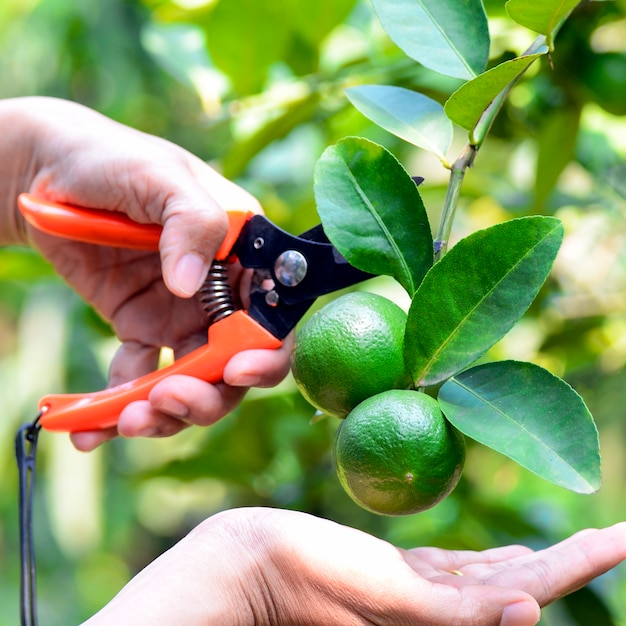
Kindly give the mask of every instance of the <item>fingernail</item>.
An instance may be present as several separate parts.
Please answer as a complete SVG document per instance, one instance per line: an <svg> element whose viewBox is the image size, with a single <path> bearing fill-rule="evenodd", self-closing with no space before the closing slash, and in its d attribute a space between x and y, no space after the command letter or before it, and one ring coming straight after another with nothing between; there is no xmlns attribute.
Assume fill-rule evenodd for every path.
<svg viewBox="0 0 626 626"><path fill-rule="evenodd" d="M159 404L157 408L161 411L173 417L178 418L185 418L189 413L189 409L181 402L173 398L169 397L163 399Z"/></svg>
<svg viewBox="0 0 626 626"><path fill-rule="evenodd" d="M157 435L158 433L158 429L154 427L149 426L139 430L132 436L137 437L153 437Z"/></svg>
<svg viewBox="0 0 626 626"><path fill-rule="evenodd" d="M174 269L173 278L173 285L182 295L191 296L197 292L203 283L206 275L206 270L204 260L194 253L188 253L179 259Z"/></svg>
<svg viewBox="0 0 626 626"><path fill-rule="evenodd" d="M503 611L501 619L500 626L529 626L531 618L532 619L536 620L532 623L536 624L540 619L537 615L537 609L528 602L521 601L506 606Z"/></svg>
<svg viewBox="0 0 626 626"><path fill-rule="evenodd" d="M250 387L258 385L262 379L259 375L251 373L241 373L231 379L229 377L228 383L230 386L241 387Z"/></svg>

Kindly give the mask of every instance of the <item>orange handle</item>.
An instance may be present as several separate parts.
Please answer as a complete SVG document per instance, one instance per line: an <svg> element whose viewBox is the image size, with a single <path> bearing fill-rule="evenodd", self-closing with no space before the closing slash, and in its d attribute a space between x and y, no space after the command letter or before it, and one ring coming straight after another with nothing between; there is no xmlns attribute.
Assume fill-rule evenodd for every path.
<svg viewBox="0 0 626 626"><path fill-rule="evenodd" d="M100 391L82 394L62 394L46 396L40 400L39 407L42 412L40 422L43 428L52 431L74 432L105 429L115 425L123 408L131 402L148 399L149 393L156 383L171 375L178 374L188 375L213 383L222 381L224 367L233 355L247 349L276 349L283 343L243 311L238 311L209 327L208 343L170 365L125 384ZM162 226L153 224L140 224L117 212L89 209L46 201L28 194L21 194L18 199L18 206L28 223L45 233L87 243L135 249L158 251ZM219 261L227 260L242 229L254 213L244 210L226 211L229 219L229 229L215 257Z"/></svg>
<svg viewBox="0 0 626 626"><path fill-rule="evenodd" d="M143 250L158 251L163 226L155 224L143 224L133 221L124 214L118 212L83 208L44 200L23 192L18 198L18 205L22 214L29 224L45 233L87 243ZM233 246L243 227L254 213L246 210L230 210L226 212L229 220L229 229L225 238L215 256L219 260L224 260L228 257Z"/></svg>
<svg viewBox="0 0 626 626"><path fill-rule="evenodd" d="M46 201L28 194L21 194L18 198L18 205L26 220L37 229L46 233L88 243L145 250L158 250L162 226L154 224L138 224L122 213L102 210L88 209Z"/></svg>
<svg viewBox="0 0 626 626"><path fill-rule="evenodd" d="M283 343L244 312L240 310L209 327L208 334L208 343L168 366L125 384L100 391L81 394L65 394L44 396L39 403L39 409L43 412L40 421L42 427L48 431L67 432L92 431L116 426L120 413L127 404L139 400L146 400L155 384L167 377L176 374L189 375L212 383L221 382L225 366L232 356L246 349L278 349Z"/></svg>

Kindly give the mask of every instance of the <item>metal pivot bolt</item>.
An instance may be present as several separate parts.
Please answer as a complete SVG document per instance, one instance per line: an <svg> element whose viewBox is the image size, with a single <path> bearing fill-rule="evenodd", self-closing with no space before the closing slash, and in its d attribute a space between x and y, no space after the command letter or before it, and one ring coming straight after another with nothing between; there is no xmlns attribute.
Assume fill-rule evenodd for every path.
<svg viewBox="0 0 626 626"><path fill-rule="evenodd" d="M280 298L278 294L275 290L270 290L272 291L267 292L265 296L265 300L267 305L271 307L275 307L279 304Z"/></svg>
<svg viewBox="0 0 626 626"><path fill-rule="evenodd" d="M289 287L293 287L299 284L305 277L307 273L308 265L307 261L303 254L296 250L285 250L277 259L275 263L274 272L277 280L283 285Z"/></svg>

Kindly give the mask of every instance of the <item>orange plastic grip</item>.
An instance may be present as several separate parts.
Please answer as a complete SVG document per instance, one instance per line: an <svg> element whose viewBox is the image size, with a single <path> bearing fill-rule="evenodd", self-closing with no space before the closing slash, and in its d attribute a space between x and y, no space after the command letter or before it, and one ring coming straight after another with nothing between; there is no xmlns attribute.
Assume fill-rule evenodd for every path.
<svg viewBox="0 0 626 626"><path fill-rule="evenodd" d="M167 377L176 374L189 375L214 384L222 380L224 368L232 356L246 349L278 349L283 343L261 326L244 311L237 311L231 315L209 327L208 334L208 343L168 366L127 383L100 391L81 394L62 394L43 397L38 404L42 413L40 421L43 428L50 431L71 432L100 430L115 426L124 407L130 403L139 400L146 400L155 384Z"/></svg>
<svg viewBox="0 0 626 626"><path fill-rule="evenodd" d="M142 250L158 251L163 226L155 224L143 224L133 221L124 214L118 212L83 208L44 200L29 194L23 193L18 198L19 209L28 223L45 233L87 243ZM229 220L229 229L220 247L215 255L216 259L223 260L228 257L233 246L243 227L254 213L246 210L230 210L226 212Z"/></svg>
<svg viewBox="0 0 626 626"><path fill-rule="evenodd" d="M18 198L18 205L26 220L37 229L46 233L88 243L144 250L158 250L162 226L154 224L140 224L129 219L125 214L109 211L88 209L50 202L37 198L29 194L21 194Z"/></svg>
<svg viewBox="0 0 626 626"><path fill-rule="evenodd" d="M78 394L59 394L46 396L40 400L39 407L42 412L40 420L42 427L50 431L73 432L105 429L116 425L120 414L126 405L137 400L147 400L154 385L165 378L175 374L189 375L211 383L222 381L224 366L238 352L249 349L278 349L283 343L252 319L245 311L238 311L208 328L208 343L170 365L125 384L100 391ZM161 225L137 223L119 212L89 209L46 201L29 194L20 194L17 204L28 223L45 233L87 243L143 250L157 251L162 230ZM252 217L253 211L227 211L229 230L214 258L221 261L227 259L244 225Z"/></svg>

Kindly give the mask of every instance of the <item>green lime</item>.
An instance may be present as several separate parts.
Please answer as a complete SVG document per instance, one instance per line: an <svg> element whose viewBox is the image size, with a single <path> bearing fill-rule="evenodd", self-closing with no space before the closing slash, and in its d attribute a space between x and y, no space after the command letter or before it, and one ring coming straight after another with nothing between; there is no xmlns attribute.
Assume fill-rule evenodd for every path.
<svg viewBox="0 0 626 626"><path fill-rule="evenodd" d="M359 403L369 397L386 390L397 388L407 388L410 384L410 378L405 369L403 350L404 334L407 316L403 310L386 298L369 292L351 292L334 300L312 315L302 326L298 333L292 357L292 372L300 392L315 407L325 413L338 417L344 417Z"/></svg>
<svg viewBox="0 0 626 626"><path fill-rule="evenodd" d="M391 390L369 398L357 406L341 424L337 432L334 449L336 471L341 484L349 495L366 510L385 515L407 515L429 509L447 496L455 487L461 475L465 458L465 442L462 434L453 427L443 415L436 400L421 392L409 390Z"/></svg>

